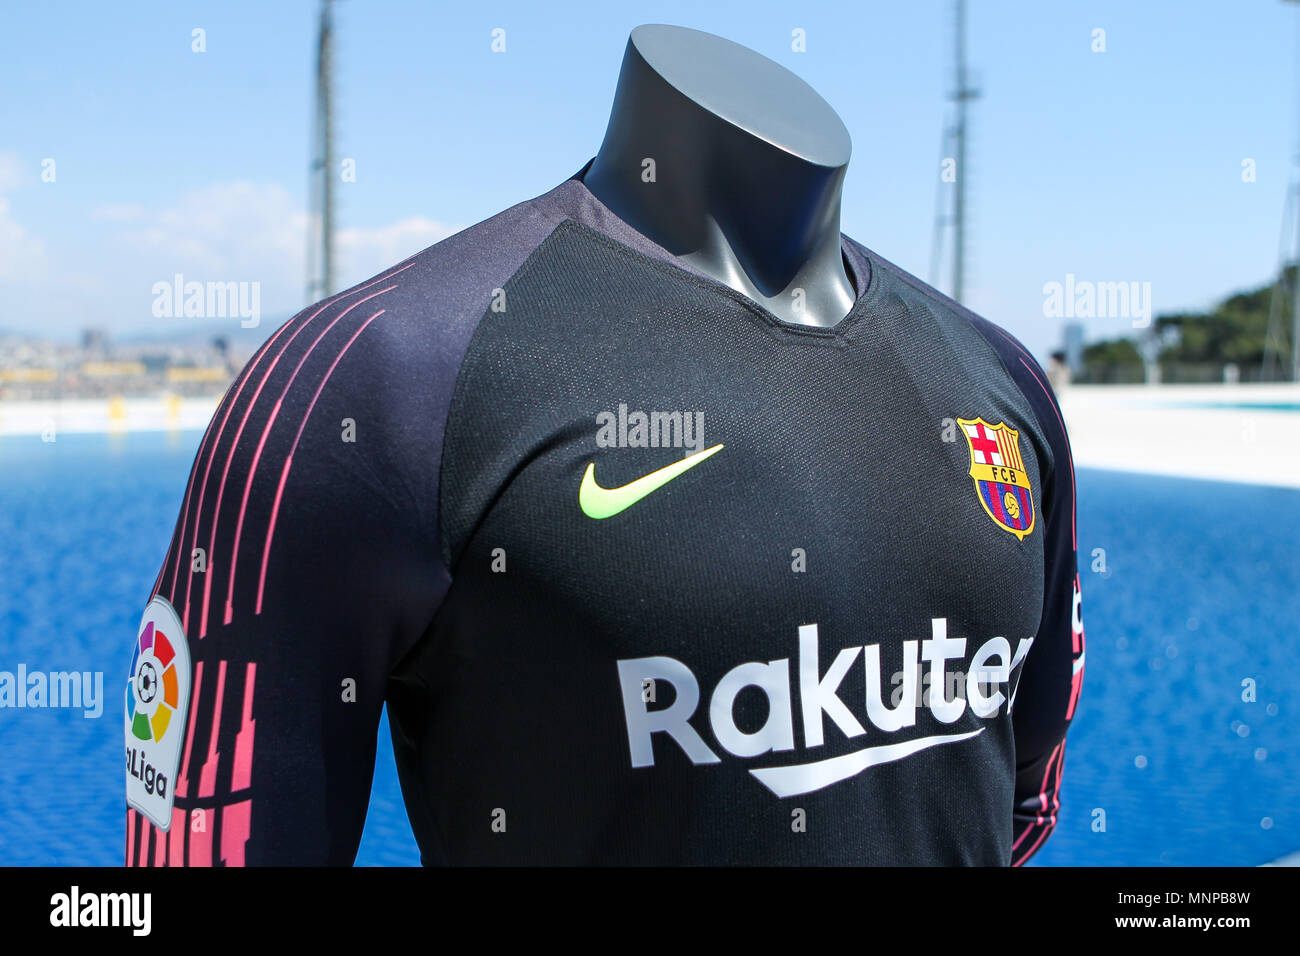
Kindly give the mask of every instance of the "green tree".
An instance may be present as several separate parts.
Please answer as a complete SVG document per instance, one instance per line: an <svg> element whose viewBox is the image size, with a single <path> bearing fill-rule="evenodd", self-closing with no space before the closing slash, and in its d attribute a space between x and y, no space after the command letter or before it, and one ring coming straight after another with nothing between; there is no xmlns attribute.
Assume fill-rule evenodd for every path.
<svg viewBox="0 0 1300 956"><path fill-rule="evenodd" d="M1270 284L1253 290L1233 294L1205 313L1191 312L1158 315L1148 333L1159 343L1158 359L1162 382L1222 381L1225 363L1236 364L1242 381L1259 380L1264 373L1266 342L1274 286ZM1129 337L1096 342L1084 349L1085 371L1077 380L1088 382L1141 382L1144 378L1142 358L1138 343ZM1286 374L1290 353L1290 329L1282 329L1273 347L1272 375ZM1288 275L1290 287L1285 294L1295 295L1296 272L1293 266Z"/></svg>
<svg viewBox="0 0 1300 956"><path fill-rule="evenodd" d="M1139 383L1144 380L1143 362L1135 343L1127 337L1097 342L1085 347L1083 351L1084 373L1076 380L1085 383L1110 384Z"/></svg>

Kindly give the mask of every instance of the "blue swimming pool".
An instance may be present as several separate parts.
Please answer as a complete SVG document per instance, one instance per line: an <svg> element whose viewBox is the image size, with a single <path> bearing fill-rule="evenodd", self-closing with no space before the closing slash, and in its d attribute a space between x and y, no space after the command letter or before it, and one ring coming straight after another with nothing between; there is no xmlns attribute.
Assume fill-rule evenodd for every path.
<svg viewBox="0 0 1300 956"><path fill-rule="evenodd" d="M1088 652L1087 680L1067 755L1060 826L1035 863L1103 865L1258 864L1300 849L1300 754L1295 731L1300 701L1300 491L1083 470L1079 475L1079 528ZM78 710L0 710L0 864L119 864L123 841L118 679L175 517L200 432L122 436L66 435L51 445L28 437L0 437L0 668L104 671L107 697L102 717L86 718ZM373 793L359 864L416 864L418 856L402 806L385 725ZM1243 700L1243 682L1253 682L1254 701Z"/></svg>
<svg viewBox="0 0 1300 956"><path fill-rule="evenodd" d="M1292 401L1276 401L1274 402L1165 402L1159 403L1154 407L1184 409L1233 410L1283 412L1293 413L1300 410L1300 402Z"/></svg>

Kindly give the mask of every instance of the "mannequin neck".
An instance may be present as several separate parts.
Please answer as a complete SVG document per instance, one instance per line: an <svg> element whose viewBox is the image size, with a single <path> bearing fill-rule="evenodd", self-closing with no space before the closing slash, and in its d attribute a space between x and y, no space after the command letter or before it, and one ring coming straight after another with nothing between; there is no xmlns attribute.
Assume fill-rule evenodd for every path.
<svg viewBox="0 0 1300 956"><path fill-rule="evenodd" d="M851 308L856 295L842 260L839 211L849 147L843 125L819 96L785 69L740 46L696 31L657 26L636 28L629 42L605 139L584 177L585 186L611 211L647 237L712 277L752 298L786 321L815 326L834 326Z"/></svg>

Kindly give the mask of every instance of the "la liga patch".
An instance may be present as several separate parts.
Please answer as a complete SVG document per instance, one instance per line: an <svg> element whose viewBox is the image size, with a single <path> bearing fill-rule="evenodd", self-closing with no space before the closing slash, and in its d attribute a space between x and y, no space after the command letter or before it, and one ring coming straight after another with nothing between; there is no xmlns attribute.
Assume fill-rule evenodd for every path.
<svg viewBox="0 0 1300 956"><path fill-rule="evenodd" d="M166 599L155 596L146 608L140 625L125 693L126 801L164 831L169 828L174 800L173 786L179 767L181 744L187 722L191 684L191 665L188 644L176 611Z"/></svg>

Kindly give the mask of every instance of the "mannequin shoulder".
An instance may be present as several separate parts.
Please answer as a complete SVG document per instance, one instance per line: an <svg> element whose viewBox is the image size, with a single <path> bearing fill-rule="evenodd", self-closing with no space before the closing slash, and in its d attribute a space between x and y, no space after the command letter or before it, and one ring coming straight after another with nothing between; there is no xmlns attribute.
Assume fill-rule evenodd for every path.
<svg viewBox="0 0 1300 956"><path fill-rule="evenodd" d="M983 359L1002 366L1017 382L1024 378L1024 369L1045 381L1047 376L1027 347L1015 336L1000 325L978 314L917 277L858 243L854 242L857 251L869 261L871 269L871 285L877 308L905 317L905 323L920 337L927 337L933 345L943 340L971 359Z"/></svg>

